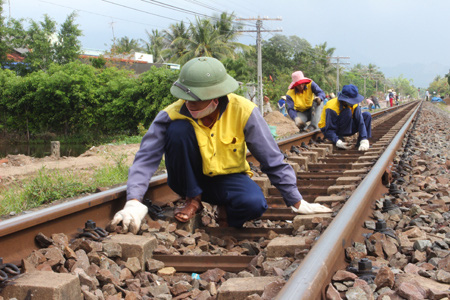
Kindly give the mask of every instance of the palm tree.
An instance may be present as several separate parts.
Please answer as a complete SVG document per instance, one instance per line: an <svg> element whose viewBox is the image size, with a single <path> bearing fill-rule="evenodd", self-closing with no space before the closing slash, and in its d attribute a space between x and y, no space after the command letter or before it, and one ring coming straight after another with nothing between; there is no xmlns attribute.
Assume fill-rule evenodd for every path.
<svg viewBox="0 0 450 300"><path fill-rule="evenodd" d="M182 22L170 25L168 30L164 30L164 34L163 35L165 48L161 52L163 57L168 59L171 62L177 62L181 56L183 56L187 51L187 45L186 40L189 40L189 34L188 29L183 21Z"/></svg>
<svg viewBox="0 0 450 300"><path fill-rule="evenodd" d="M164 47L164 38L158 30L152 29L152 33L150 34L146 29L147 39L148 37L148 42L144 40L140 39L144 44L146 53L152 54L154 59L155 64L156 63L165 61L164 60L162 56L162 51Z"/></svg>
<svg viewBox="0 0 450 300"><path fill-rule="evenodd" d="M141 46L139 45L139 41L134 39L130 39L130 38L126 36L119 39L116 45L113 46L112 52L121 53L130 53L134 51L141 51Z"/></svg>
<svg viewBox="0 0 450 300"><path fill-rule="evenodd" d="M187 52L178 59L178 62L182 64L195 57L202 56L207 56L216 58L220 60L223 60L230 57L235 58L235 49L240 48L244 50L254 49L252 47L228 40L222 35L220 31L215 28L213 23L211 23L210 19L197 19L195 24L191 23L189 29L189 39L181 39L187 46Z"/></svg>

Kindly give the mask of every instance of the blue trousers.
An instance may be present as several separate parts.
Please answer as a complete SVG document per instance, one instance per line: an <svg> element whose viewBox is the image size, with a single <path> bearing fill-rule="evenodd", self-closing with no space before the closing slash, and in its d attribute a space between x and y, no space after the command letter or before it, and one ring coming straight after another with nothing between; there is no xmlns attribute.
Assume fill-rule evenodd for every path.
<svg viewBox="0 0 450 300"><path fill-rule="evenodd" d="M202 167L202 160L194 129L188 120L175 120L170 124L166 133L165 148L165 161L168 177L168 184L170 188L182 197L193 197L202 193L202 201L207 202L213 205L222 205L226 207L228 226L240 228L246 221L258 218L267 210L267 202L259 186L244 173L229 174L210 177L203 174Z"/></svg>
<svg viewBox="0 0 450 300"><path fill-rule="evenodd" d="M371 137L371 124L372 118L370 112L363 112L362 114L363 120L367 135L361 134L359 126L360 122L360 115L356 113L353 118L351 111L348 107L347 109L342 110L337 120L337 124L338 130L337 135L340 137L346 136L350 136L356 133L359 133L358 138L358 142L363 139L367 139Z"/></svg>

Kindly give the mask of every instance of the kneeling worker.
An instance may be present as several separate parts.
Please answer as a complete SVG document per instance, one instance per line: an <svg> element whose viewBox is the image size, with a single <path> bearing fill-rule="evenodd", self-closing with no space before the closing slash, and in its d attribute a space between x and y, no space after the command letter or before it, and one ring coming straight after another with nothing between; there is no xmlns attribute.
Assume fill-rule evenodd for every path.
<svg viewBox="0 0 450 300"><path fill-rule="evenodd" d="M309 125L306 129L306 131L312 131L318 129L318 124L323 106L322 102L326 96L322 89L312 80L304 76L302 71L297 71L292 74L292 81L288 88L286 95L286 105L289 116L295 121L295 125L302 131L304 130L308 121L310 121Z"/></svg>
<svg viewBox="0 0 450 300"><path fill-rule="evenodd" d="M239 228L247 221L260 217L267 209L266 200L260 188L250 177L251 171L246 159L247 147L260 163L261 170L267 174L272 184L279 189L287 206L291 207L296 213L305 214L331 212L330 208L317 204L311 204L303 200L298 188L296 175L292 167L283 161L284 157L273 138L269 128L255 104L248 100L233 93L239 86L237 81L228 75L222 63L216 59L208 57L199 57L191 60L182 67L179 78L171 88L171 94L180 99L159 112L142 141L129 174L127 185L127 202L124 208L115 215L111 224L116 225L121 222L125 231L137 232L148 208L141 203L153 174L158 167L164 153L167 172L167 180L169 187L186 200L185 205L174 212L174 217L181 222L187 222L202 208L202 201L221 207L226 214L226 225Z"/></svg>
<svg viewBox="0 0 450 300"><path fill-rule="evenodd" d="M368 140L371 136L371 114L367 112L362 113L361 108L358 104L365 98L358 93L358 88L355 86L350 84L343 87L337 98L330 99L323 109L320 122L319 123L319 127L326 138L334 143L338 148L345 149L350 149L350 146L341 140L345 136L350 136L359 133L357 145L359 145L358 150L361 151L367 151L369 148L369 142Z"/></svg>

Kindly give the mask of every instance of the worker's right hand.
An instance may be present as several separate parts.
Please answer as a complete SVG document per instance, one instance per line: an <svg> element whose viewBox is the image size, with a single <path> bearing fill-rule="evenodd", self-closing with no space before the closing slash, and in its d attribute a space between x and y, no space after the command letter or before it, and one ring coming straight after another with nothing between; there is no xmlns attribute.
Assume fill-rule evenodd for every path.
<svg viewBox="0 0 450 300"><path fill-rule="evenodd" d="M348 143L344 142L343 141L339 139L336 143L336 147L340 148L341 149L347 150L351 148L350 144L349 146Z"/></svg>
<svg viewBox="0 0 450 300"><path fill-rule="evenodd" d="M312 100L315 101L317 104L317 106L320 106L322 102L322 99L320 97L316 97Z"/></svg>
<svg viewBox="0 0 450 300"><path fill-rule="evenodd" d="M115 214L113 219L111 222L111 226L115 226L122 222L123 229L124 233L128 231L134 233L132 234L137 234L141 226L141 222L144 218L148 211L148 207L137 200L128 200L125 205L124 208Z"/></svg>

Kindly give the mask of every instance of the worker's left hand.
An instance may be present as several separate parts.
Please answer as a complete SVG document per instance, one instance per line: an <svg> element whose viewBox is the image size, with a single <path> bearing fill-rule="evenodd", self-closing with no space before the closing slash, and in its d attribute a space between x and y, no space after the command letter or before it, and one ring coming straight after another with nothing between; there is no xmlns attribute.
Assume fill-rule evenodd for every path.
<svg viewBox="0 0 450 300"><path fill-rule="evenodd" d="M322 102L322 99L320 97L316 97L312 100L315 101L317 104L317 106L320 106Z"/></svg>
<svg viewBox="0 0 450 300"><path fill-rule="evenodd" d="M303 199L300 201L300 205L298 209L294 206L291 206L291 208L295 213L302 214L307 214L326 213L331 213L332 211L331 209L327 207L317 203L309 203Z"/></svg>
<svg viewBox="0 0 450 300"><path fill-rule="evenodd" d="M369 141L366 139L364 139L360 141L360 145L358 149L360 151L365 151L369 150Z"/></svg>

